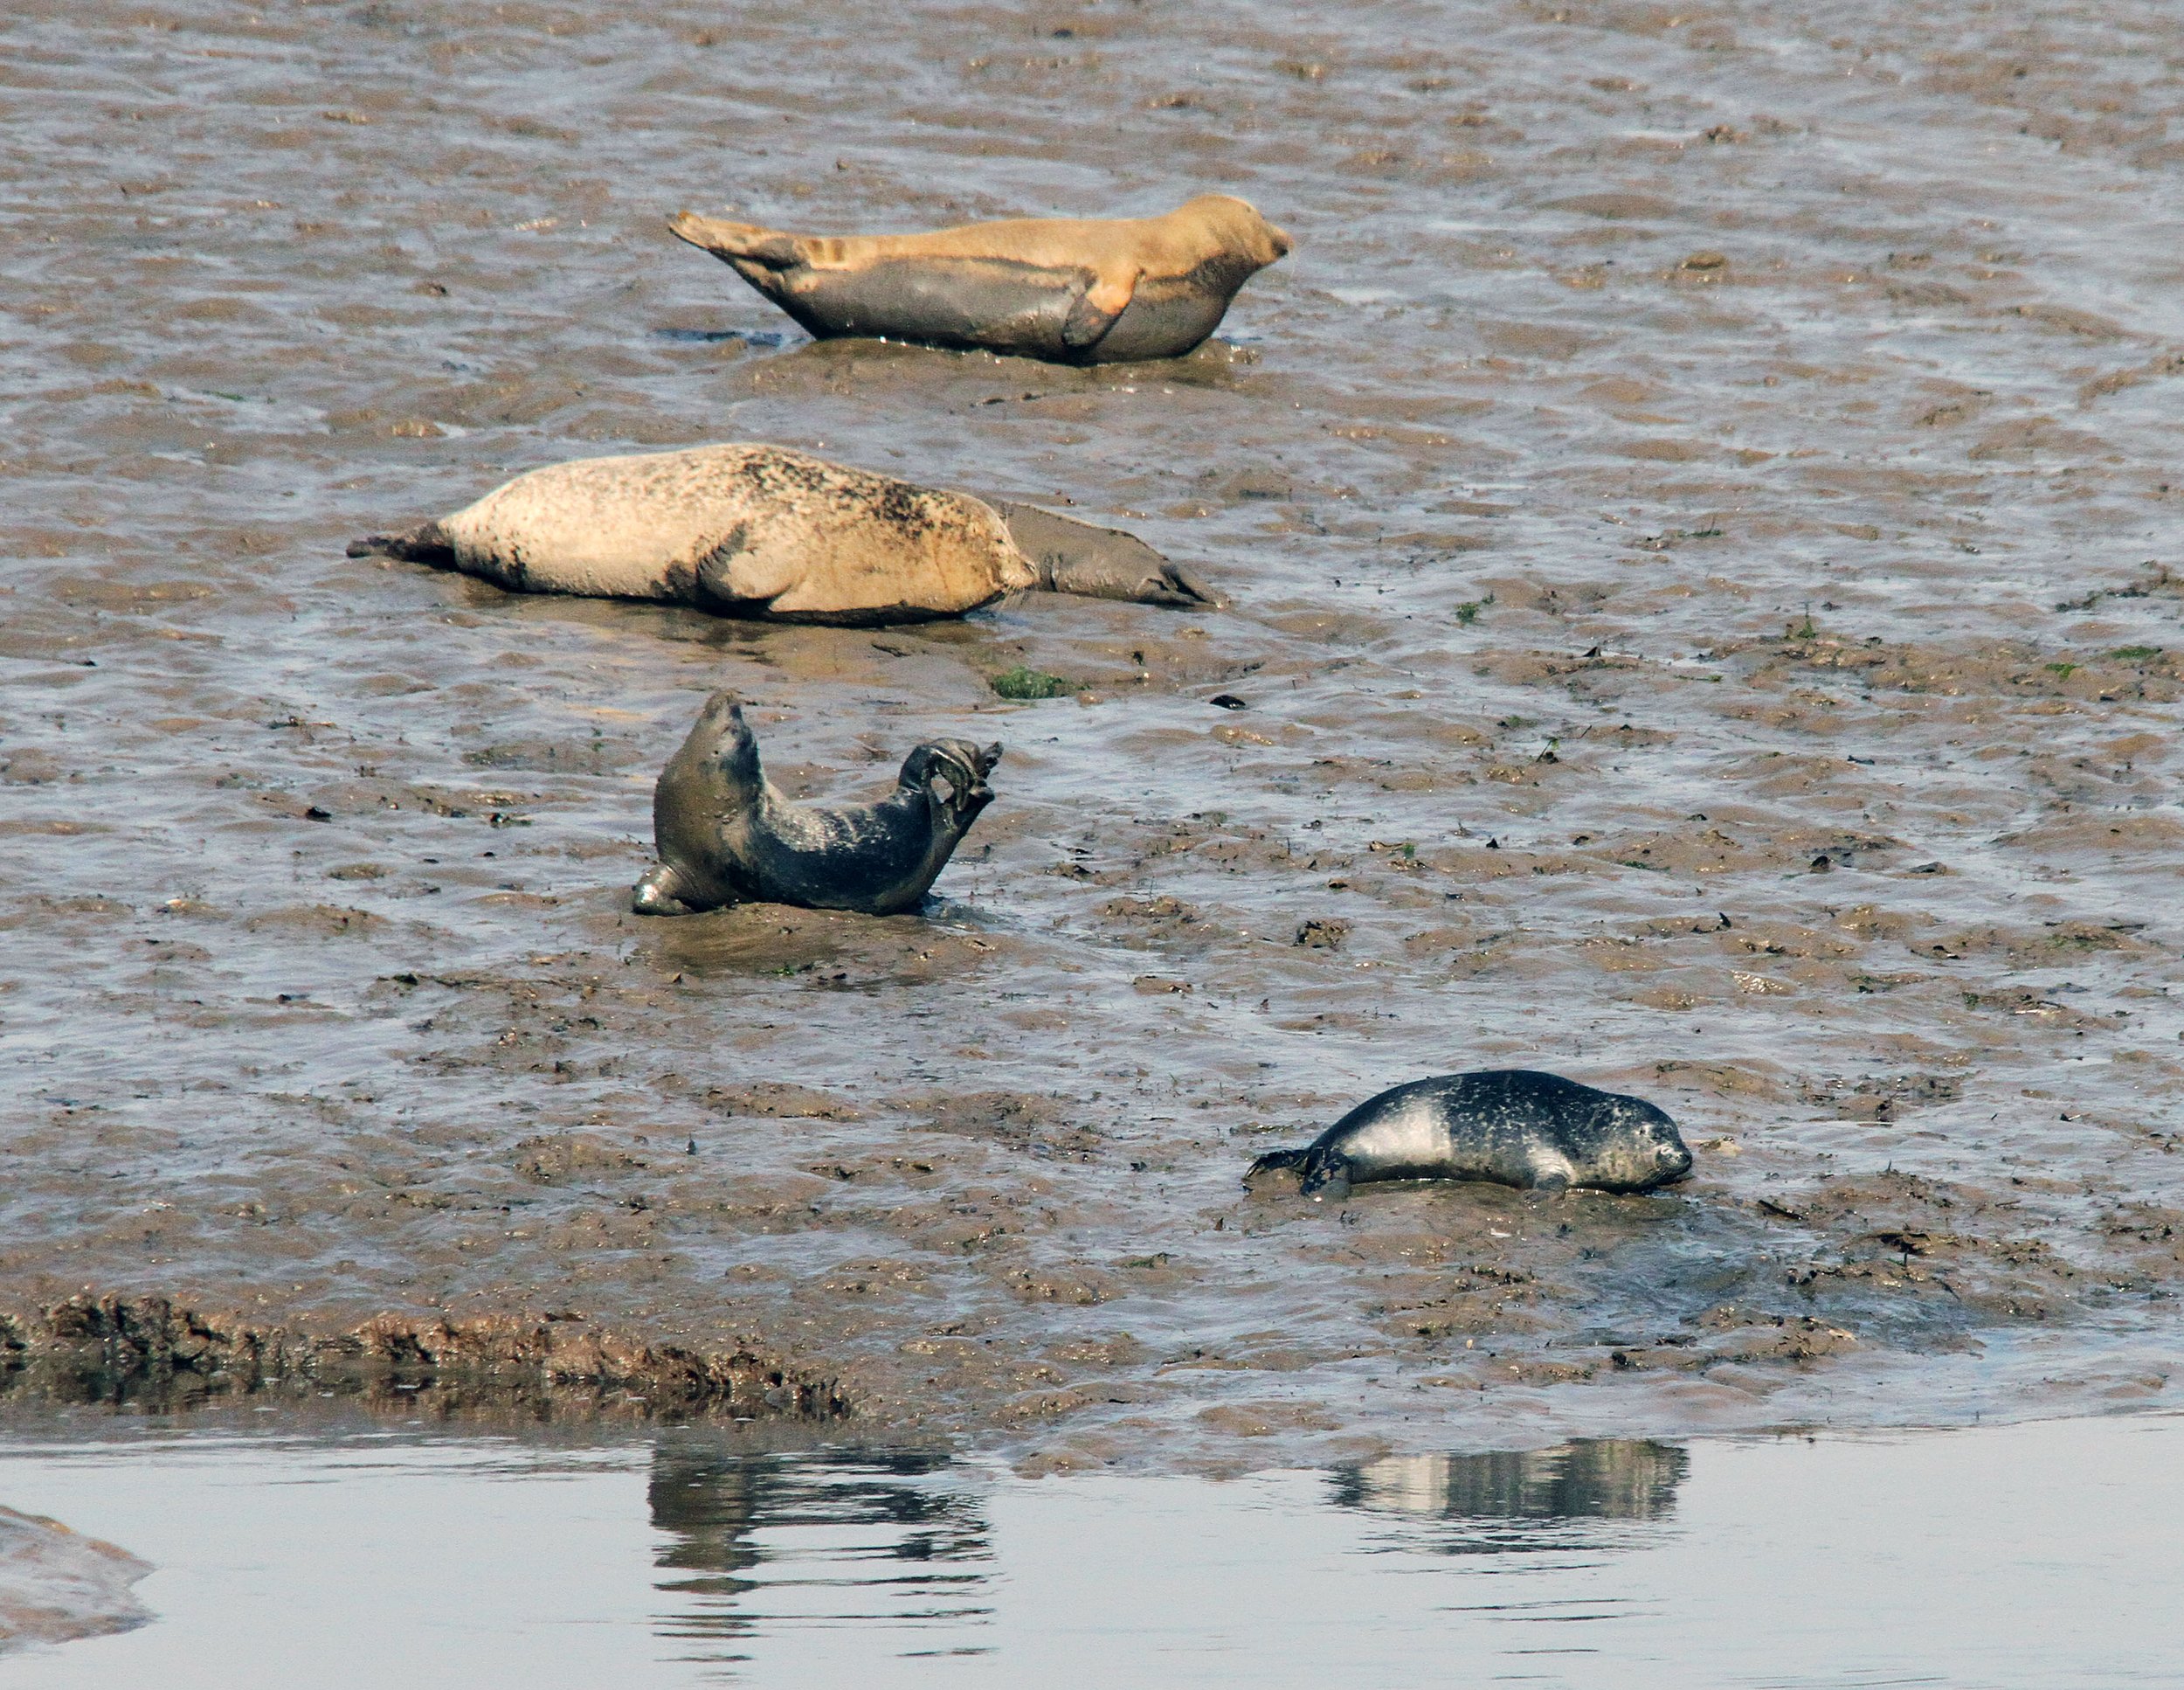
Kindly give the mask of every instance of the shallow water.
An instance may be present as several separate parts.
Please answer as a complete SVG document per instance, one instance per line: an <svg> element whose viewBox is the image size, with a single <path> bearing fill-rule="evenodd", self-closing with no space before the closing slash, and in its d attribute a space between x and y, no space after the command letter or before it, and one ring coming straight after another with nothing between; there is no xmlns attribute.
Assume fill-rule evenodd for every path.
<svg viewBox="0 0 2184 1690"><path fill-rule="evenodd" d="M1388 1458L1361 1467L1234 1479L1077 1476L1035 1480L926 1453L840 1449L745 1453L703 1437L546 1449L506 1438L141 1434L0 1443L0 1496L121 1540L159 1565L139 1590L156 1617L135 1631L12 1658L0 1673L21 1687L438 1683L928 1683L1391 1685L1446 1680L1565 1687L1937 1685L1957 1689L2172 1683L2175 1650L2173 1574L2184 1542L2184 1420L2159 1416L1825 1439L1583 1444L1522 1455Z"/></svg>
<svg viewBox="0 0 2184 1690"><path fill-rule="evenodd" d="M644 1345L751 1356L877 1425L956 1428L1062 1465L1234 1459L1270 1437L1300 1463L1604 1432L1922 1420L2173 1398L2180 1269L2175 760L2180 301L2179 12L2154 3L1428 6L647 7L641 20L571 3L24 4L0 17L0 211L9 232L0 600L0 1303L36 1349L65 1297L119 1297L43 1391L98 1389L149 1354L236 1382L373 1320L364 1358L464 1357L466 1321L505 1315L534 1355L573 1330L610 1335L569 1377L652 1391ZM1205 616L1031 597L964 622L882 634L757 628L626 605L520 599L341 548L555 458L735 437L773 439L929 481L1068 502L1201 567L1235 602ZM661 223L685 204L813 230L1159 208L1212 186L1251 197L1299 246L1245 289L1218 345L1178 365L1081 371L872 343L813 344ZM625 913L647 854L649 782L711 687L744 690L774 771L803 791L869 793L918 738L1000 737L999 794L925 918L874 921L763 910L650 925ZM1656 1098L1698 1147L1697 1176L1674 1195L1547 1202L1488 1188L1365 1191L1339 1211L1240 1192L1241 1167L1404 1078L1528 1063ZM1079 699L1005 705L986 679L1021 661L1087 684Z"/></svg>

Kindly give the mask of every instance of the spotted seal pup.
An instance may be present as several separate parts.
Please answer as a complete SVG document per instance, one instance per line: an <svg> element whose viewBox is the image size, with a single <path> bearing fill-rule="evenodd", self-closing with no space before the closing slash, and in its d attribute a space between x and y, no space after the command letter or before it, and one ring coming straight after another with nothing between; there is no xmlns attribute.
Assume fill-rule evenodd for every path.
<svg viewBox="0 0 2184 1690"><path fill-rule="evenodd" d="M985 779L1001 755L1002 746L949 738L917 745L901 767L896 791L877 803L833 809L795 803L783 796L763 774L757 745L732 690L709 696L690 733L659 777L654 793L655 845L662 862L634 888L632 906L639 914L685 914L739 902L771 902L884 916L912 909L922 900L968 830L994 796Z"/></svg>
<svg viewBox="0 0 2184 1690"><path fill-rule="evenodd" d="M660 600L740 617L864 627L960 615L1016 590L1044 590L1179 606L1220 603L1219 598L1136 537L1026 505L925 488L769 444L740 443L563 462L523 474L453 515L350 544L349 556L380 554L469 573L510 590Z"/></svg>
<svg viewBox="0 0 2184 1690"><path fill-rule="evenodd" d="M1247 1184L1270 1170L1300 1169L1304 1195L1344 1199L1353 1184L1398 1180L1444 1179L1480 1181L1554 1191L1579 1187L1619 1193L1640 1192L1677 1181L1689 1173L1693 1160L1669 1116L1638 1098L1610 1093L1540 1071L1513 1070L1481 1071L1417 1081L1386 1091L1356 1107L1304 1149L1278 1151L1259 1157L1246 1174Z"/></svg>
<svg viewBox="0 0 2184 1690"><path fill-rule="evenodd" d="M1161 217L1124 219L1020 219L971 224L920 235L803 236L685 211L669 218L674 234L719 258L815 336L880 336L1084 364L1179 357L1212 335L1245 281L1291 251L1292 239L1241 198L1206 194Z"/></svg>

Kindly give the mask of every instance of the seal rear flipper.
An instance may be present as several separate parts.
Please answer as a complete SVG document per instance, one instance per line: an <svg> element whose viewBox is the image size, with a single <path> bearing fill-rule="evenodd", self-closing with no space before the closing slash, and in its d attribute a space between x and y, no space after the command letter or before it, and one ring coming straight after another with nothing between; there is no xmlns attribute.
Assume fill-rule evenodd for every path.
<svg viewBox="0 0 2184 1690"><path fill-rule="evenodd" d="M1039 590L1180 607L1220 606L1227 601L1145 543L1130 533L1063 517L1034 506L1001 500L987 500L1002 516L1012 541L1037 571Z"/></svg>
<svg viewBox="0 0 2184 1690"><path fill-rule="evenodd" d="M798 267L808 261L799 238L779 231L682 211L667 218L669 229L677 237L730 263L741 260L778 271Z"/></svg>
<svg viewBox="0 0 2184 1690"><path fill-rule="evenodd" d="M397 533L369 536L349 544L345 555L354 558L378 555L399 560L451 569L457 566L456 545L436 520L430 520Z"/></svg>

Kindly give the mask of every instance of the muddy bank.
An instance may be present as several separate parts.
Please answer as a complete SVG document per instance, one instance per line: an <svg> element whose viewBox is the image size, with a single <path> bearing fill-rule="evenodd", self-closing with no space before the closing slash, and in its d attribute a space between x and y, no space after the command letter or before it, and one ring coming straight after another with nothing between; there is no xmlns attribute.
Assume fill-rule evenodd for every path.
<svg viewBox="0 0 2184 1690"><path fill-rule="evenodd" d="M836 1384L737 1347L701 1354L595 1328L581 1314L566 1311L531 1319L511 1313L453 1320L381 1314L347 1332L268 1326L238 1312L178 1308L163 1299L78 1296L27 1319L0 1316L0 1399L17 1408L102 1403L163 1414L242 1397L325 1397L411 1416L424 1409L440 1417L480 1413L578 1421L662 1417L827 1423L849 1410Z"/></svg>
<svg viewBox="0 0 2184 1690"><path fill-rule="evenodd" d="M162 1308L326 1363L365 1332L487 1333L482 1362L550 1382L564 1326L708 1379L776 1369L873 1423L972 1431L1062 1463L1211 1452L1270 1434L1298 1461L1585 1432L1919 1418L2167 1398L2184 1273L2176 954L2180 316L2167 9L1812 4L1511 9L1448 32L1441 13L892 11L473 10L419 3L266 10L17 7L0 25L5 215L16 234L0 551L0 1300L29 1359L61 1353L52 1310ZM1030 598L956 623L875 633L738 626L676 610L509 595L342 548L561 456L750 437L1131 527L1232 598L1215 613ZM1299 239L1191 360L1093 371L800 336L661 225L684 204L799 228L1158 209L1203 186L1244 193ZM920 918L749 909L664 924L628 916L656 770L715 686L741 689L776 775L810 797L868 797L921 738L1004 740L999 795ZM1551 1202L1489 1188L1372 1190L1335 1209L1244 1195L1241 1167L1396 1080L1512 1063L1654 1097L1683 1121L1699 1167L1673 1195ZM1012 704L990 679L1021 663L1068 680L1070 696ZM634 1373L585 1361L568 1389L626 1394Z"/></svg>

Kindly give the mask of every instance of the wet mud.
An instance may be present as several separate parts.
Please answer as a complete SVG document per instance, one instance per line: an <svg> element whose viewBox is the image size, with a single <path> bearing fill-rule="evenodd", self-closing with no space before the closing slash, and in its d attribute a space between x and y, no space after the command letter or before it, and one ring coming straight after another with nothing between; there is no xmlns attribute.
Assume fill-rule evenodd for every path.
<svg viewBox="0 0 2184 1690"><path fill-rule="evenodd" d="M353 1373L400 1387L966 1432L1040 1466L1208 1458L1275 1447L1292 1463L1825 1419L1848 1424L2170 1401L2183 1269L2175 717L2184 686L2177 14L2158 4L1520 4L1464 17L1434 9L657 7L627 20L579 4L28 4L0 18L0 202L10 232L0 406L0 1368L27 1391L243 1390ZM539 462L747 438L1129 528L1229 599L1202 613L1031 594L960 621L879 631L743 625L677 608L517 595L342 546L464 502ZM801 334L665 232L675 207L842 229L1155 211L1199 188L1243 194L1298 240L1187 360L1086 370ZM785 791L842 802L931 737L1004 741L996 800L923 915L874 918L759 906L659 922L627 913L649 856L651 783L705 694L736 687ZM1337 1206L1241 1190L1243 1167L1404 1079L1531 1066L1662 1104L1698 1159L1686 1185L1641 1197L1369 1187ZM1012 703L991 682L1015 668L1062 678L1062 696Z"/></svg>

